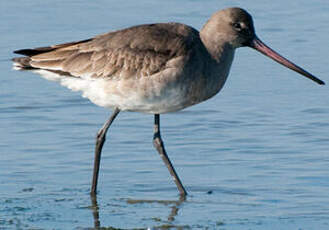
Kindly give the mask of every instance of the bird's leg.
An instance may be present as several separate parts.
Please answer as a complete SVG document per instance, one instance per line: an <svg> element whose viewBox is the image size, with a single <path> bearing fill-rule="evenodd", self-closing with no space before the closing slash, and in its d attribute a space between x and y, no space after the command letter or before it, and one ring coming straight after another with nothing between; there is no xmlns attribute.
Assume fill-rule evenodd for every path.
<svg viewBox="0 0 329 230"><path fill-rule="evenodd" d="M159 153L161 157L168 169L179 191L181 196L185 197L187 194L187 193L180 180L165 150L163 142L161 138L160 131L160 118L159 114L155 114L154 132L153 143L155 147Z"/></svg>
<svg viewBox="0 0 329 230"><path fill-rule="evenodd" d="M108 129L120 111L118 108L117 109L116 107L111 116L106 122L103 126L98 132L96 138L95 154L94 161L93 177L92 181L91 194L94 195L96 194L98 178L100 164L101 154L102 148L106 138L105 139L106 135Z"/></svg>
<svg viewBox="0 0 329 230"><path fill-rule="evenodd" d="M94 229L100 229L100 225L99 212L99 207L97 201L97 195L95 194L91 194L90 199L91 197L91 207L94 220Z"/></svg>

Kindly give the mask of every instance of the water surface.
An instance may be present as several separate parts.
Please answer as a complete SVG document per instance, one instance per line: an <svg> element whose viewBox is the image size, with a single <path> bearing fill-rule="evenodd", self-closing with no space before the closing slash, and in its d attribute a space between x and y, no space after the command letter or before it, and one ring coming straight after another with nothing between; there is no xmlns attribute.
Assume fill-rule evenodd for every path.
<svg viewBox="0 0 329 230"><path fill-rule="evenodd" d="M168 153L189 193L186 201L179 201L177 190L166 169L152 145L153 127L153 116L136 113L121 113L111 128L103 152L97 201L90 199L89 190L92 172L94 139L96 133L111 111L95 106L85 99L53 82L49 82L30 72L20 72L12 70L11 61L15 49L41 46L89 38L97 34L141 23L176 21L187 23L199 29L215 10L231 6L240 6L247 9L254 17L256 29L260 38L281 53L328 82L328 39L329 3L322 1L305 1L292 2L280 0L270 3L263 1L234 1L229 2L192 0L176 1L84 1L72 0L45 1L1 0L0 5L0 65L1 69L0 100L0 229L90 229L100 227L110 227L126 229L167 229L297 229L328 229L329 219L329 125L328 86L321 87L248 48L239 49L232 67L231 74L222 92L206 102L180 112L161 116L162 134Z"/></svg>

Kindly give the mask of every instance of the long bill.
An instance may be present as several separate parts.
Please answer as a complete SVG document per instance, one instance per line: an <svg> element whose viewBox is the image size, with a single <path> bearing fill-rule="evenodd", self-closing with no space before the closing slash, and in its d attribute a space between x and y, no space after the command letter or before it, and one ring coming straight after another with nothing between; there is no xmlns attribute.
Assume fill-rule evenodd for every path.
<svg viewBox="0 0 329 230"><path fill-rule="evenodd" d="M296 65L279 54L273 50L265 44L258 38L255 35L255 37L251 42L249 46L253 48L277 62L293 70L310 79L321 85L322 85L326 84L324 82L313 75L302 68Z"/></svg>

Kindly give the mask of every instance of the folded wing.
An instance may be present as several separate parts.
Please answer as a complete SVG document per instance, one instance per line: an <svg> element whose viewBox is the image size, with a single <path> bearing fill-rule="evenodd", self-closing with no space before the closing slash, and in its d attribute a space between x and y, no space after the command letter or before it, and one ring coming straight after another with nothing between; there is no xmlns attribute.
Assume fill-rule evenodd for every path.
<svg viewBox="0 0 329 230"><path fill-rule="evenodd" d="M25 55L28 57L21 57L12 59L17 67L23 69L40 69L65 75L77 77L106 78L118 78L143 77L152 75L163 70L171 59L188 54L187 53L193 45L194 38L199 36L197 31L192 28L182 24L174 23L162 23L156 24L141 25L97 36L91 39L46 47L42 47L33 49L24 49L15 51L15 53Z"/></svg>

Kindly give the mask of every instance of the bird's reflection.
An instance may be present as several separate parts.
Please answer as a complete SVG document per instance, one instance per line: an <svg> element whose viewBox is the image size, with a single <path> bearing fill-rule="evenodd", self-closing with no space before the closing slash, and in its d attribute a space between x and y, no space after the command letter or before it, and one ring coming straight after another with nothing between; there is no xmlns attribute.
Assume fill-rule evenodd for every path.
<svg viewBox="0 0 329 230"><path fill-rule="evenodd" d="M167 219L169 223L173 222L178 213L180 207L183 202L186 201L186 196L180 196L178 200L154 200L134 199L128 199L126 200L127 204L134 204L155 203L162 204L165 206L170 206L171 210L169 215ZM96 229L100 229L101 225L99 217L99 208L97 200L97 195L90 195L91 201L91 208L93 216L94 224L94 228Z"/></svg>
<svg viewBox="0 0 329 230"><path fill-rule="evenodd" d="M93 217L94 223L94 227L95 229L99 229L100 227L99 212L99 208L97 200L97 195L93 194L90 195L91 201L91 206Z"/></svg>

